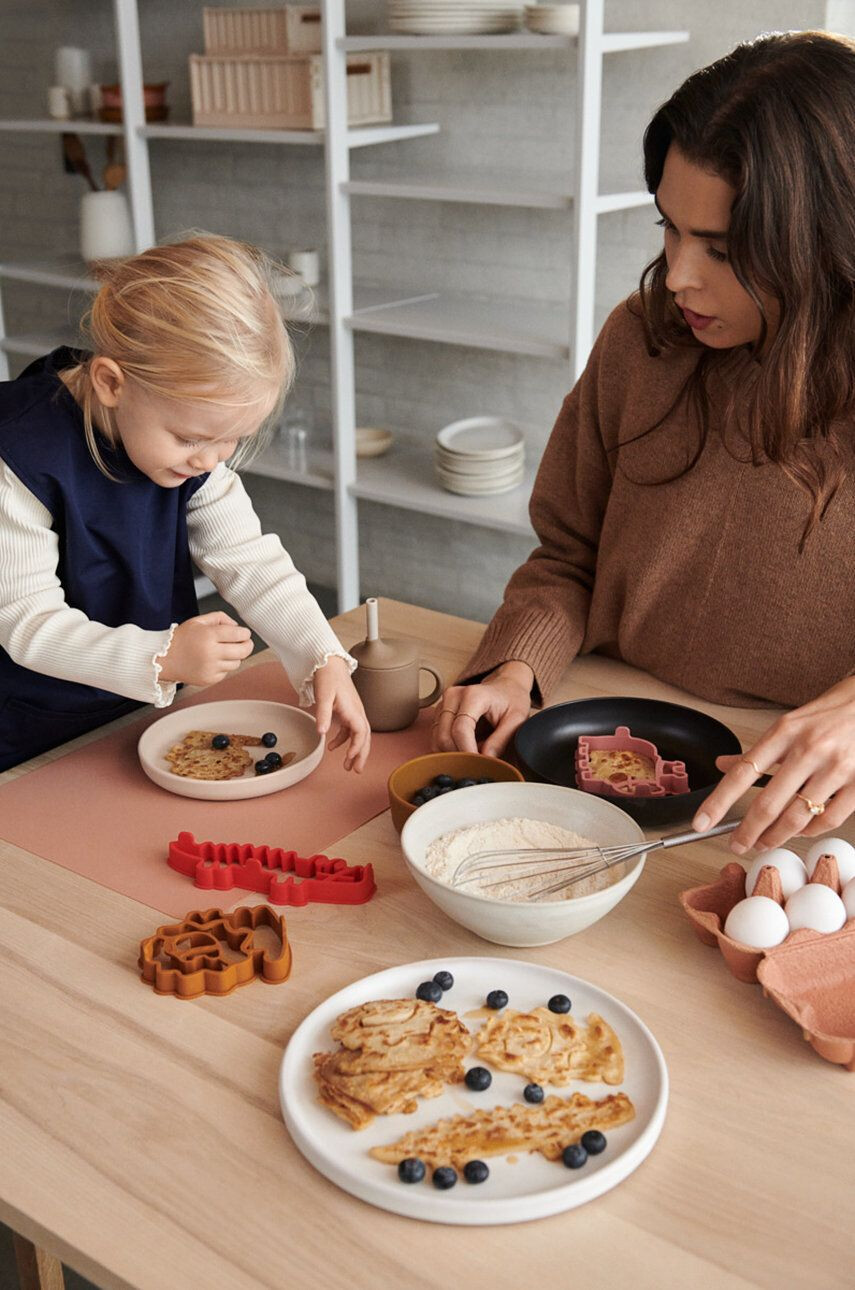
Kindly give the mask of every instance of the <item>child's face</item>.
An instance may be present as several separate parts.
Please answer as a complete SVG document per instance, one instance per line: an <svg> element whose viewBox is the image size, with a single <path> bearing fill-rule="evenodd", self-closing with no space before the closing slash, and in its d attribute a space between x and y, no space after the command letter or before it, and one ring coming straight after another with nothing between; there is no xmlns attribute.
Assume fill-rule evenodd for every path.
<svg viewBox="0 0 855 1290"><path fill-rule="evenodd" d="M132 463L154 483L167 488L177 487L188 479L213 470L216 465L232 456L241 439L253 437L271 410L273 400L268 396L251 405L237 408L208 403L179 401L152 395L130 380L123 377L112 412L121 443Z"/></svg>
<svg viewBox="0 0 855 1290"><path fill-rule="evenodd" d="M719 176L692 163L672 144L668 151L656 197L664 228L664 247L668 270L665 283L698 341L713 348L728 348L755 342L761 334L761 312L737 279L727 259L727 234L735 189ZM773 337L780 317L776 300L760 293L767 319L767 341Z"/></svg>

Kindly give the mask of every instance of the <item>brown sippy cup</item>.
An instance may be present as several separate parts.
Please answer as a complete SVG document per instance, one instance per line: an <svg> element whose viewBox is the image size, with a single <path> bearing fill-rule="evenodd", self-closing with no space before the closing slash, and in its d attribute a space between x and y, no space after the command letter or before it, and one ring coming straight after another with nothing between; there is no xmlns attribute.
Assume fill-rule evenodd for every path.
<svg viewBox="0 0 855 1290"><path fill-rule="evenodd" d="M379 635L378 599L371 597L366 600L367 638L349 650L359 665L352 678L362 701L371 729L378 732L404 729L412 724L421 709L435 702L443 688L442 676L433 668L420 663L418 646L413 642L397 639L381 639ZM428 696L421 698L419 691L420 674L423 670L432 674L436 683Z"/></svg>

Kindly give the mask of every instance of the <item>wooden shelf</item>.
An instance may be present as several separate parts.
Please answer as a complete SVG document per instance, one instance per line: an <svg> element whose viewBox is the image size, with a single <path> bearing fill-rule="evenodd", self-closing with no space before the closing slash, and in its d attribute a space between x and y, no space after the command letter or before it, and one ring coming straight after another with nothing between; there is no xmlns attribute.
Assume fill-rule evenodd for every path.
<svg viewBox="0 0 855 1290"><path fill-rule="evenodd" d="M87 264L79 257L71 256L58 256L32 260L0 262L0 278L74 290L91 291L97 290L98 283L90 274Z"/></svg>
<svg viewBox="0 0 855 1290"><path fill-rule="evenodd" d="M355 196L361 196L505 206L538 209L570 210L573 204L571 180L554 175L521 175L517 172L470 172L457 174L447 171L391 175L374 178L352 179L342 185L342 191ZM597 202L598 213L610 213L652 204L654 198L645 189L599 195Z"/></svg>
<svg viewBox="0 0 855 1290"><path fill-rule="evenodd" d="M528 506L536 465L530 463L523 483L508 493L488 496L464 497L446 491L435 476L430 449L422 442L397 436L389 453L379 458L360 460L357 464L357 481L349 491L357 498L478 526L533 537L528 515Z"/></svg>
<svg viewBox="0 0 855 1290"><path fill-rule="evenodd" d="M569 306L510 299L462 296L444 293L426 295L386 306L379 305L368 311L356 310L345 322L352 330L371 332L568 361L570 356L569 335Z"/></svg>
<svg viewBox="0 0 855 1290"><path fill-rule="evenodd" d="M241 473L269 478L313 488L332 491L334 484L334 458L331 448L306 448L304 466L296 455L292 455L287 446L276 441L263 454L241 469Z"/></svg>
<svg viewBox="0 0 855 1290"><path fill-rule="evenodd" d="M138 128L139 135L147 139L186 140L216 142L233 142L314 146L323 146L325 139L325 131L194 126L190 123L144 125ZM348 146L354 148L375 145L435 134L441 129L437 123L396 124L357 127L348 131Z"/></svg>
<svg viewBox="0 0 855 1290"><path fill-rule="evenodd" d="M57 120L50 118L8 119L0 119L0 131L44 133L68 133L98 135L121 135L123 131L122 124L106 123L89 119L79 119Z"/></svg>
<svg viewBox="0 0 855 1290"><path fill-rule="evenodd" d="M79 337L70 333L58 332L54 333L35 333L12 335L0 338L0 350L7 353L35 357L40 357L60 346L68 346L73 348L79 344Z"/></svg>
<svg viewBox="0 0 855 1290"><path fill-rule="evenodd" d="M565 49L579 41L577 36L555 36L521 32L501 35L399 35L384 33L369 36L347 37L337 42L338 47L352 52L383 49L419 51L442 50L533 50ZM602 48L604 54L683 43L689 39L689 32L681 30L604 32Z"/></svg>

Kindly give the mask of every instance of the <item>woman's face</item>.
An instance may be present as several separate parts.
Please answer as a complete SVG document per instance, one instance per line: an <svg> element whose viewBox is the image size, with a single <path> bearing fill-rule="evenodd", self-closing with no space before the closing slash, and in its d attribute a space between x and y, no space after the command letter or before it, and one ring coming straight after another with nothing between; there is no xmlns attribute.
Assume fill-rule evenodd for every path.
<svg viewBox="0 0 855 1290"><path fill-rule="evenodd" d="M728 261L727 237L735 189L719 176L692 163L672 144L669 149L655 198L664 231L664 249L668 270L665 282L697 340L712 348L723 349L752 343L760 339L762 319L758 307L738 281ZM779 314L776 300L758 292L766 314L768 342L776 332Z"/></svg>

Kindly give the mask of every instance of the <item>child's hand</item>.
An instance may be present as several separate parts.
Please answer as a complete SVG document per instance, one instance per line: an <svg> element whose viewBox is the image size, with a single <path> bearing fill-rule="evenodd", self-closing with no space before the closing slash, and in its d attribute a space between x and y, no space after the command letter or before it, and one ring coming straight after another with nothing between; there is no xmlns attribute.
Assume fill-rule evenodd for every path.
<svg viewBox="0 0 855 1290"><path fill-rule="evenodd" d="M328 746L333 750L349 740L344 766L346 770L362 771L368 756L370 745L370 727L360 699L351 679L347 663L341 657L331 657L326 664L315 672L313 680L316 703L316 725L320 734L325 735L329 729L333 714L338 718L339 728Z"/></svg>
<svg viewBox="0 0 855 1290"><path fill-rule="evenodd" d="M177 627L161 667L160 680L198 685L209 685L221 681L230 673L237 670L244 659L253 652L250 629L239 625L225 613L217 611L187 620Z"/></svg>

